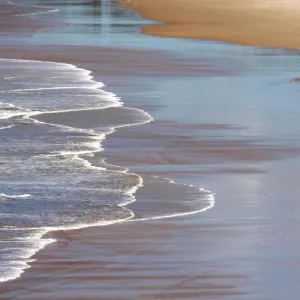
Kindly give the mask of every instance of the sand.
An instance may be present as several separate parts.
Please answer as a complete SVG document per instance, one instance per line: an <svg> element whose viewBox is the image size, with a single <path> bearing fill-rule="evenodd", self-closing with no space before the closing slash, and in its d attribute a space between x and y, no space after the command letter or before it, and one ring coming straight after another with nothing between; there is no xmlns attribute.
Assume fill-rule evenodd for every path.
<svg viewBox="0 0 300 300"><path fill-rule="evenodd" d="M153 0L125 0L120 3L123 7L135 10L143 17L148 19L160 21L165 23L154 26L146 26L142 28L142 33L151 35L169 37L215 40L241 44L250 45L296 49L300 49L300 25L299 21L300 13L300 2L295 0L287 1L279 1L267 0L265 1L251 0L179 0L175 1L171 0L157 1Z"/></svg>

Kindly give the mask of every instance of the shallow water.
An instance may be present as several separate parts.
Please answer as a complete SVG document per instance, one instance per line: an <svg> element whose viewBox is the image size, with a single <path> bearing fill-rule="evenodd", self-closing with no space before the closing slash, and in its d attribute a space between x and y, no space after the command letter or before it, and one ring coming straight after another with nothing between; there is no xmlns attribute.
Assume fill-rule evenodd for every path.
<svg viewBox="0 0 300 300"><path fill-rule="evenodd" d="M4 80L1 96L1 165L3 169L1 176L1 194L0 198L1 216L0 226L1 230L1 281L6 281L18 277L26 267L33 253L54 240L41 238L48 231L106 225L133 218L137 220L154 219L199 212L207 209L213 205L214 197L210 192L188 186L178 185L176 194L182 193L176 204L168 205L169 194L157 196L161 200L155 205L152 200L152 209L143 203L136 213L124 207L135 200L134 193L143 183L143 178L137 174L132 174L121 168L119 170L104 163L104 158L97 160L102 162L102 166L91 164L86 158L102 151L101 142L109 134L118 128L142 124L150 122L153 118L143 110L121 107L122 103L116 95L102 90L103 84L93 81L90 72L67 64L19 60L1 59L1 76ZM167 187L174 184L169 180L157 179L157 188L166 189L171 195L174 188Z"/></svg>

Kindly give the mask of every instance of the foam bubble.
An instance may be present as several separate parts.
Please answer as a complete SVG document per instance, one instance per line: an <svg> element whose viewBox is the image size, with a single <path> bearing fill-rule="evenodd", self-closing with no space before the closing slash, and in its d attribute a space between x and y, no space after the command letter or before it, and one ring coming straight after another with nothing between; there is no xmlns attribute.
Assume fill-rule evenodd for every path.
<svg viewBox="0 0 300 300"><path fill-rule="evenodd" d="M0 194L0 199L3 198L8 198L12 199L17 198L27 198L31 196L31 194L27 194L15 195L7 195L3 193Z"/></svg>
<svg viewBox="0 0 300 300"><path fill-rule="evenodd" d="M12 124L11 125L0 127L0 130L3 130L11 128L15 125Z"/></svg>

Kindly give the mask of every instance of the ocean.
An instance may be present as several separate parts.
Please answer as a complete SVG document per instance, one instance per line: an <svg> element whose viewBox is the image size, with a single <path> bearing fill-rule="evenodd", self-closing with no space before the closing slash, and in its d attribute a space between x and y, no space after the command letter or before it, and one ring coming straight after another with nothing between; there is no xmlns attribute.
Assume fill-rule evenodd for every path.
<svg viewBox="0 0 300 300"><path fill-rule="evenodd" d="M115 131L122 127L140 125L153 121L151 115L141 109L124 107L122 100L116 95L105 91L103 83L94 81L90 71L68 64L16 59L1 59L1 101L0 105L1 139L1 192L0 196L1 216L1 258L0 262L1 282L17 278L28 267L27 263L32 261L31 256L46 245L55 241L43 237L46 232L57 230L107 225L126 220L140 220L166 218L199 212L212 208L214 201L213 193L193 186L179 185L167 178L152 178L152 184L165 191L162 200L152 212L149 207L139 208L138 216L126 206L136 200L134 194L139 187L143 185L143 177L125 168L105 163L105 156L97 157L97 164L93 165L88 159L103 152L102 141ZM179 193L190 194L189 198L180 200L176 205L167 203L173 190Z"/></svg>

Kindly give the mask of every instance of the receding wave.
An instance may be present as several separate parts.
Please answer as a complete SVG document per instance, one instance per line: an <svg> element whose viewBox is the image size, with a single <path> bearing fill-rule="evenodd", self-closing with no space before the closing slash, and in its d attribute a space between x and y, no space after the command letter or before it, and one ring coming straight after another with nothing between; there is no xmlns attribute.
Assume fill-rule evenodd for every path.
<svg viewBox="0 0 300 300"><path fill-rule="evenodd" d="M104 84L94 81L91 72L68 64L34 61L1 59L0 76L6 79L1 92L0 117L9 130L1 130L0 145L1 156L0 161L3 171L0 175L1 189L0 200L0 241L2 248L1 253L3 258L0 262L0 281L7 281L18 277L27 268L33 254L54 240L42 237L49 231L108 225L118 222L168 218L202 212L212 207L214 203L214 196L211 192L192 186L177 184L166 178L140 176L139 174L129 173L128 169L105 163L105 157L101 157L103 140L118 128L152 122L152 117L142 110L124 107L121 99L114 94L103 90ZM92 159L96 153L99 164L94 164Z"/></svg>
<svg viewBox="0 0 300 300"><path fill-rule="evenodd" d="M27 198L31 196L30 194L13 195L8 195L1 193L0 194L0 199L3 198L12 198L10 199L17 198Z"/></svg>

